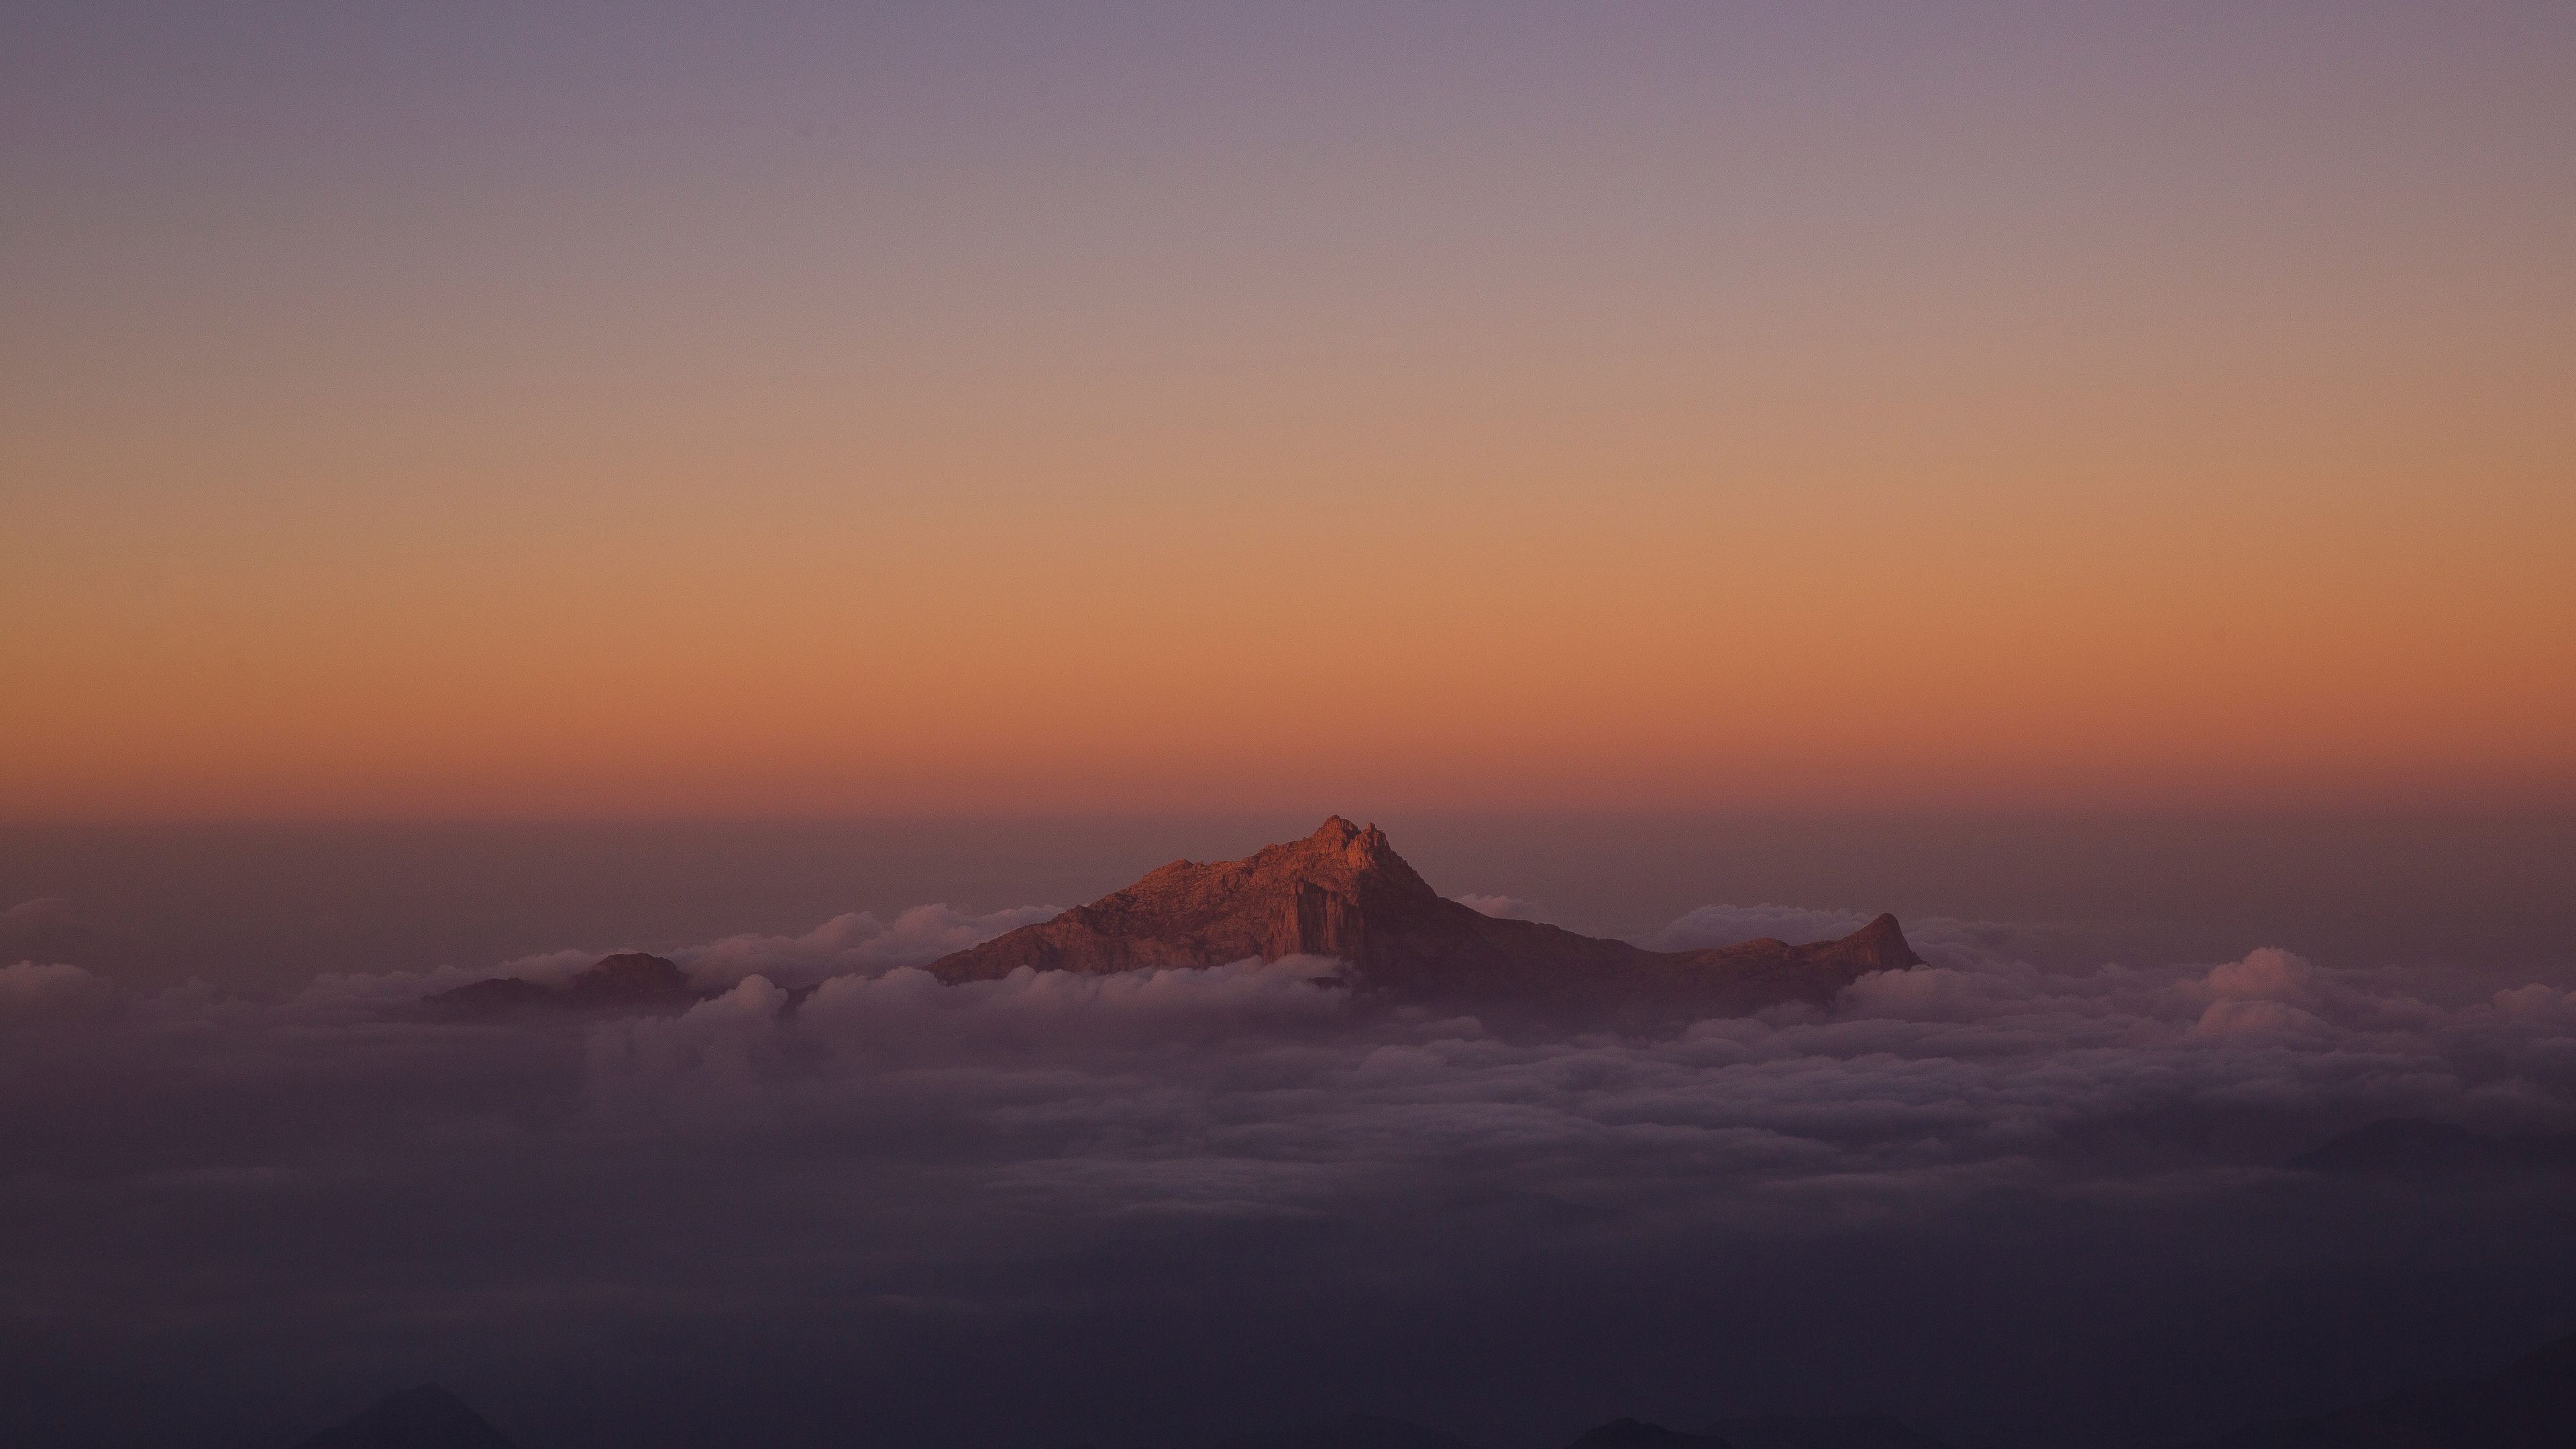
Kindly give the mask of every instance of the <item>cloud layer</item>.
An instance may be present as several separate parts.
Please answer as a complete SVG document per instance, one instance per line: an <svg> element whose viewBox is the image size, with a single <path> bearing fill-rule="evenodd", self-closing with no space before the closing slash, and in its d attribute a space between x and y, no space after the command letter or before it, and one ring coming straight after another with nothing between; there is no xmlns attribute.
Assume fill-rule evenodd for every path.
<svg viewBox="0 0 2576 1449"><path fill-rule="evenodd" d="M2212 963L2034 962L2009 928L1933 921L1916 930L1931 967L1865 978L1834 1003L1627 1035L1554 1033L1459 1013L1369 1007L1317 958L1088 979L1042 973L943 987L916 964L1046 911L969 918L936 906L675 952L718 996L678 1016L465 1025L423 1019L419 994L484 972L326 976L285 997L119 993L76 965L0 967L0 1049L7 1052L7 1301L27 1414L70 1412L108 1369L154 1386L126 1412L306 1422L352 1387L449 1373L538 1427L581 1420L563 1376L627 1396L603 1412L637 1443L688 1442L758 1401L776 1443L834 1442L781 1405L834 1405L961 1442L1173 1441L1300 1410L1404 1410L1510 1446L1625 1405L1673 1416L1759 1408L1890 1407L2001 1444L2096 1427L2142 1391L2141 1342L2184 1358L2197 1394L2169 1428L2334 1390L2279 1364L2283 1282L2375 1283L2385 1304L2476 1312L2458 1353L2576 1312L2576 1264L2531 1224L2561 1183L2497 1181L2418 1201L2404 1181L2323 1182L2301 1154L2375 1118L2432 1118L2507 1138L2576 1128L2576 993L2550 982L2455 1001L2438 975L2353 977L2275 947ZM1673 924L1658 944L1835 934L1854 914L1708 906ZM2437 1262L2406 1246L2446 1221L2459 1237ZM567 952L506 968L544 975L595 955ZM2404 1355L2395 1337L2348 1354L2356 1366ZM1000 1399L971 1388L989 1370L1015 1385Z"/></svg>

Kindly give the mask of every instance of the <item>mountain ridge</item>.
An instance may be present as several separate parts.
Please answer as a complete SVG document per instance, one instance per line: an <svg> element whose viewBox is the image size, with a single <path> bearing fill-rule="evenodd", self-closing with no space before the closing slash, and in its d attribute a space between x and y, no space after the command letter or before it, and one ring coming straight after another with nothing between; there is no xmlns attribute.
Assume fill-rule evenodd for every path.
<svg viewBox="0 0 2576 1449"><path fill-rule="evenodd" d="M2308 1417L2270 1421L2193 1443L2187 1449L2564 1449L2576 1440L2576 1333L2570 1333L2526 1354L2489 1377L2420 1383L2366 1403Z"/></svg>
<svg viewBox="0 0 2576 1449"><path fill-rule="evenodd" d="M1000 979L1022 969L1087 974L1194 969L1307 954L1346 962L1360 991L1387 998L1507 1002L1552 1008L1603 1008L1639 1016L1673 1013L1741 1014L1797 1000L1821 1005L1863 975L1921 965L1895 916L1883 913L1842 939L1794 945L1772 938L1688 951L1661 951L1530 920L1491 916L1439 893L1393 848L1382 830L1334 815L1306 838L1268 845L1241 860L1167 863L1104 897L931 961L924 970L950 985ZM607 956L560 984L497 976L423 998L434 1011L469 1019L591 1010L676 1012L715 996L667 958L631 950ZM791 1007L811 994L810 985L791 994Z"/></svg>
<svg viewBox="0 0 2576 1449"><path fill-rule="evenodd" d="M695 985L675 962L657 955L631 951L607 955L559 985L515 977L493 977L423 998L434 1009L474 1017L503 1016L535 1011L627 1010L682 1011L714 994Z"/></svg>
<svg viewBox="0 0 2576 1449"><path fill-rule="evenodd" d="M1383 830L1335 815L1304 839L1269 845L1238 861L1170 863L1097 900L936 960L925 969L948 983L998 979L1020 969L1088 974L1207 967L1240 960L1312 955L1344 959L1367 989L1406 996L1602 997L1627 1003L1746 1011L1790 1001L1824 1002L1861 975L1922 965L1893 915L1883 914L1841 939L1795 946L1770 938L1693 951L1661 952L1614 939L1585 936L1548 923L1488 916L1440 894L1392 848Z"/></svg>
<svg viewBox="0 0 2576 1449"><path fill-rule="evenodd" d="M517 1445L456 1396L434 1383L386 1396L350 1420L298 1441L294 1449L517 1449Z"/></svg>

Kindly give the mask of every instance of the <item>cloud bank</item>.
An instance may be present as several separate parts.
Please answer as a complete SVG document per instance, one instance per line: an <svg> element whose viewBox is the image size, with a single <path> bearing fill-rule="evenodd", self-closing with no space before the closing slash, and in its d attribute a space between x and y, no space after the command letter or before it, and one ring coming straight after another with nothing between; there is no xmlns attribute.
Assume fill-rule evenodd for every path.
<svg viewBox="0 0 2576 1449"><path fill-rule="evenodd" d="M457 1025L423 1018L420 994L491 971L328 975L287 996L120 992L76 965L0 967L0 1047L7 1059L5 1270L22 1442L125 1379L153 1386L126 1408L141 1444L154 1414L318 1423L333 1394L448 1374L526 1426L610 1426L640 1445L743 1432L747 1401L772 1443L834 1443L845 1411L946 1443L1164 1443L1308 1410L1409 1411L1508 1448L1635 1407L1672 1419L1744 1410L1888 1407L1996 1444L2109 1431L2162 1373L2189 1370L2172 1431L2344 1389L2279 1358L2284 1321L2315 1322L2314 1296L2367 1285L2381 1309L2466 1314L2462 1354L2576 1314L2576 1262L2545 1228L2567 1185L2549 1177L2454 1186L2430 1201L2403 1177L2331 1182L2300 1163L2318 1145L2379 1118L2435 1119L2503 1138L2576 1129L2576 994L2551 981L2456 1001L2437 974L2352 976L2271 946L2213 963L2034 962L2007 928L1935 921L1917 930L1931 967L1864 978L1834 1003L1616 1036L1365 1005L1317 958L1093 978L1033 973L944 987L917 964L1049 911L969 917L928 905L893 920L843 915L799 936L736 936L671 954L720 995L676 1016ZM1711 906L1677 920L1658 943L1836 935L1859 913ZM2408 1352L2396 1332L2346 1355L2357 1371ZM518 975L572 969L588 951L509 963Z"/></svg>

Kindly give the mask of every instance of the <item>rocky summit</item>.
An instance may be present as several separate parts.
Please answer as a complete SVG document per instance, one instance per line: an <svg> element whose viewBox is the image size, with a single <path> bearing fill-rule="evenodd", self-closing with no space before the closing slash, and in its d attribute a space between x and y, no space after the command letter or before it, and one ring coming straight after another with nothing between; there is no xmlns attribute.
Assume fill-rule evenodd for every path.
<svg viewBox="0 0 2576 1449"><path fill-rule="evenodd" d="M1348 962L1362 991L1434 998L1591 999L1639 1007L1742 1012L1792 1001L1823 1002L1864 974L1921 965L1894 917L1884 914L1842 939L1795 946L1769 938L1698 951L1657 952L1620 940L1589 937L1540 922L1490 917L1441 895L1392 848L1383 831L1334 816L1303 840L1269 845L1246 859L1208 863L1178 860L1101 899L940 959L927 969L950 983L998 978L1021 968L1086 973L1205 967L1244 960L1315 954Z"/></svg>
<svg viewBox="0 0 2576 1449"><path fill-rule="evenodd" d="M491 978L424 998L430 1006L446 1012L471 1016L509 1015L533 1011L606 1010L625 1012L685 1010L710 994L695 987L678 964L662 957L638 951L608 955L559 985L513 977Z"/></svg>

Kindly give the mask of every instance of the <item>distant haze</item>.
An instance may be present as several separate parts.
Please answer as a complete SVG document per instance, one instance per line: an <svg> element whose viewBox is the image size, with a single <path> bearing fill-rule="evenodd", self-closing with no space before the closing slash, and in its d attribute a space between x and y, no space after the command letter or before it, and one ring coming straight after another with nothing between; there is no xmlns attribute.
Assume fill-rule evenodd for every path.
<svg viewBox="0 0 2576 1449"><path fill-rule="evenodd" d="M446 1383L536 1445L847 1447L856 1423L881 1442L981 1449L1193 1449L1261 1425L1360 1411L1403 1414L1497 1449L1551 1449L1617 1413L1695 1425L1742 1413L1892 1412L1958 1443L2021 1449L2164 1442L2496 1368L2575 1325L2576 989L2563 933L2564 832L2487 826L1973 827L1967 823L1395 821L1432 879L1570 918L1658 907L1665 945L1837 933L1896 894L1922 962L1748 1015L1573 1013L1352 990L1373 968L1303 955L952 982L917 967L1050 913L983 905L1038 884L1077 897L1173 854L1241 853L1260 822L1125 820L706 831L220 830L18 840L8 866L79 877L0 913L20 960L0 969L0 1441L43 1449L285 1444L403 1384ZM576 982L603 947L662 946L655 999L462 1015L423 1001L496 974ZM880 906L897 890L964 903Z"/></svg>

